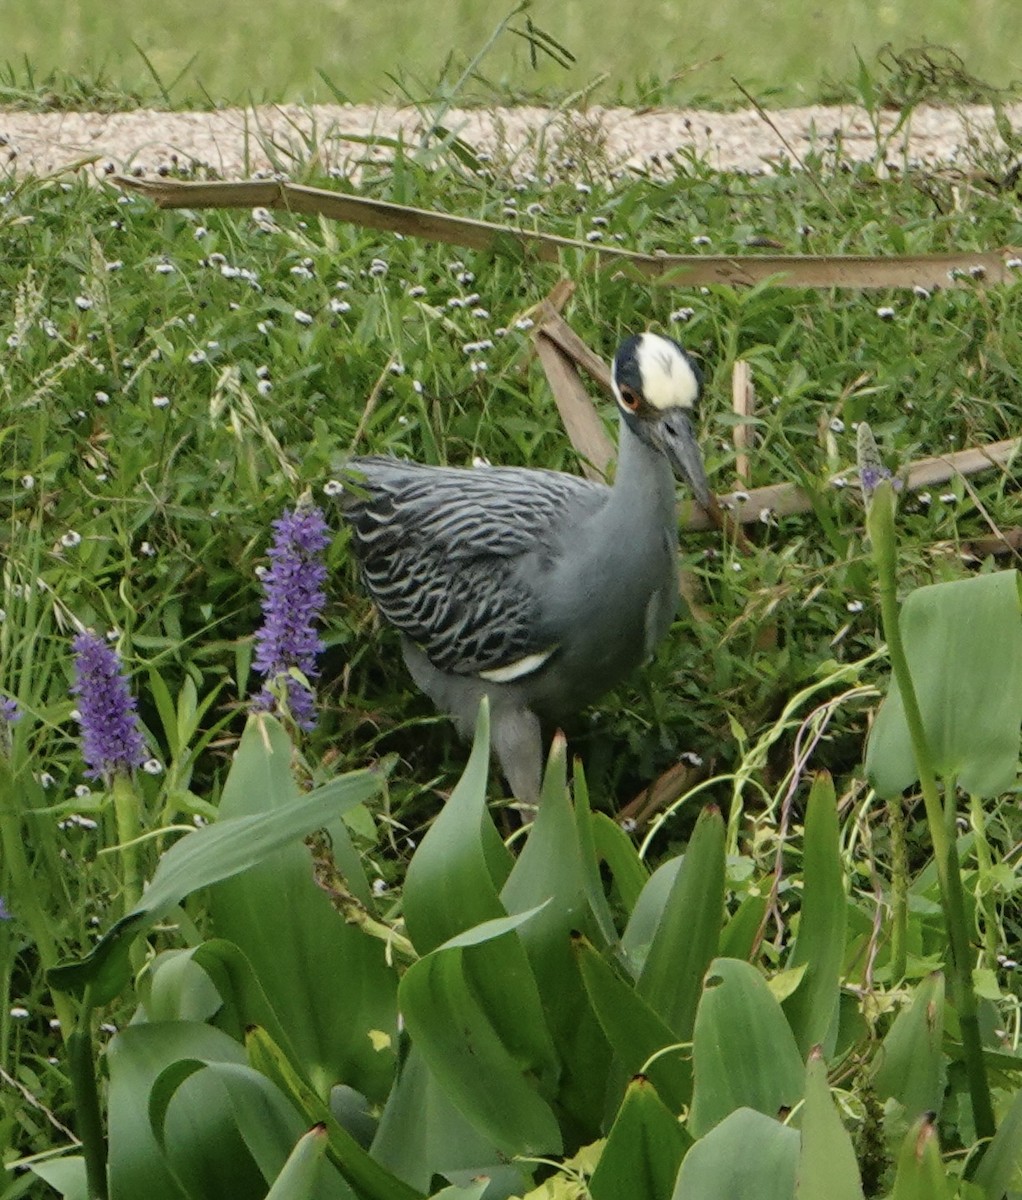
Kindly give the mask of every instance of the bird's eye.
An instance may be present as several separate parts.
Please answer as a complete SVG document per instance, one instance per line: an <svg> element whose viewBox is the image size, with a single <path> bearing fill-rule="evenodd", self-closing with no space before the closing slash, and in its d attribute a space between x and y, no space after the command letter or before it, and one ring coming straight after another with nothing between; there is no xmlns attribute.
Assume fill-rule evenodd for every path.
<svg viewBox="0 0 1022 1200"><path fill-rule="evenodd" d="M620 387L620 394L621 401L625 408L632 412L636 412L639 408L641 403L641 399L638 393L630 387Z"/></svg>

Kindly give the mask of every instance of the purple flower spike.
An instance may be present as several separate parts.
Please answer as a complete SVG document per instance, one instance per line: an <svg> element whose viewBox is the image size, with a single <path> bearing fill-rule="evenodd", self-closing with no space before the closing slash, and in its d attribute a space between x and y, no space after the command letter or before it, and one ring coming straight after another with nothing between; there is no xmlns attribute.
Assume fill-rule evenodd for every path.
<svg viewBox="0 0 1022 1200"><path fill-rule="evenodd" d="M892 475L891 471L883 465L870 465L862 467L859 474L860 486L865 496L869 498L884 479L891 479Z"/></svg>
<svg viewBox="0 0 1022 1200"><path fill-rule="evenodd" d="M13 919L13 914L10 910L4 898L0 895L0 921L7 921Z"/></svg>
<svg viewBox="0 0 1022 1200"><path fill-rule="evenodd" d="M315 629L315 623L325 605L324 585L327 573L321 556L330 539L321 509L315 506L301 506L292 511L288 510L273 523L275 535L268 554L272 564L264 576L263 627L257 632L254 668L270 682L285 677L288 708L299 727L308 730L315 726L315 699L313 693L289 673L293 667L310 680L317 678L316 658L324 646ZM270 711L276 708L278 702L267 686L253 699L256 709Z"/></svg>
<svg viewBox="0 0 1022 1200"><path fill-rule="evenodd" d="M16 699L0 694L0 753L11 754L12 744L11 727L21 719L22 712Z"/></svg>
<svg viewBox="0 0 1022 1200"><path fill-rule="evenodd" d="M83 632L74 639L76 681L71 693L78 698L82 739L82 752L88 768L86 777L108 779L118 771L130 772L148 758L146 746L138 726L136 701L130 694L118 655L100 638L89 632Z"/></svg>

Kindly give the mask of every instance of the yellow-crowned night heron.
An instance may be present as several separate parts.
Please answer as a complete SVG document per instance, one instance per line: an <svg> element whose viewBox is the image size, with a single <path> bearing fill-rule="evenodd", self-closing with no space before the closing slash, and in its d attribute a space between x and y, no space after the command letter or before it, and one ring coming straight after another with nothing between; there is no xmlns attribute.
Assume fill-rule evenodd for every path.
<svg viewBox="0 0 1022 1200"><path fill-rule="evenodd" d="M677 528L674 475L687 482L699 502L706 505L710 494L692 424L702 380L697 366L677 342L649 332L627 338L617 350L611 376L620 414L619 455L613 487L552 471L501 467L439 468L383 457L353 458L354 486L342 501L365 585L384 618L401 632L405 661L416 684L470 736L482 696L490 697L494 750L516 798L531 805L538 800L543 760L542 726L559 722L597 699L650 656L670 626L677 607Z"/></svg>

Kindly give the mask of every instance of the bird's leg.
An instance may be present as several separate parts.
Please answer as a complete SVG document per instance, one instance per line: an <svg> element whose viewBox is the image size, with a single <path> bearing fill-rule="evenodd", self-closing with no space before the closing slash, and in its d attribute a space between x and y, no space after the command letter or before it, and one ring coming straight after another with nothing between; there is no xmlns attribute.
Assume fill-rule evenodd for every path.
<svg viewBox="0 0 1022 1200"><path fill-rule="evenodd" d="M534 811L539 801L542 777L543 747L540 723L535 714L523 707L494 713L493 730L493 749L514 796L521 806Z"/></svg>

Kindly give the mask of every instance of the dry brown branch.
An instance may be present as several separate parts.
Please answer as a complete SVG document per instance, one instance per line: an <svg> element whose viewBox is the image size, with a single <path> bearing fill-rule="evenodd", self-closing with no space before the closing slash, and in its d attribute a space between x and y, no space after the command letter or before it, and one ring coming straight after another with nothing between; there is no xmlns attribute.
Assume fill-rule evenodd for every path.
<svg viewBox="0 0 1022 1200"><path fill-rule="evenodd" d="M751 285L767 281L783 286L817 288L936 288L976 283L1005 283L1017 276L1007 262L1020 256L1016 250L897 256L709 255L645 254L507 226L282 181L198 182L114 177L116 184L149 196L160 208L265 208L320 215L366 227L478 250L501 251L545 261L558 261L563 251L580 252L590 268L616 271L665 286L692 287L712 284Z"/></svg>
<svg viewBox="0 0 1022 1200"><path fill-rule="evenodd" d="M755 410L755 393L751 376L751 368L746 360L737 360L734 364L732 374L732 397L733 411L740 420L734 425L733 438L736 452L735 465L735 473L740 484L747 485L751 477L748 451L753 443L753 433L750 422Z"/></svg>
<svg viewBox="0 0 1022 1200"><path fill-rule="evenodd" d="M910 492L949 481L958 475L967 476L995 467L1006 467L1022 451L1022 439L1009 439L1004 441L919 460L908 467L905 485ZM740 524L750 524L762 519L765 510L776 518L811 511L812 501L808 492L794 484L784 483L755 489L750 492L737 492L719 497L721 505L728 510L732 519ZM686 528L693 530L710 530L715 524L701 512L695 511L686 523ZM847 472L831 477L829 486L840 487L854 482L854 474Z"/></svg>

